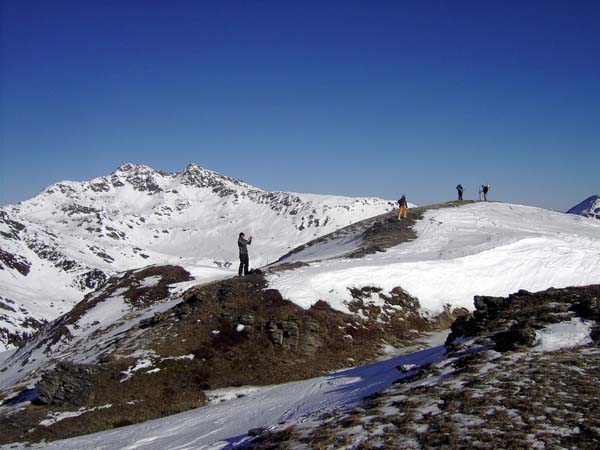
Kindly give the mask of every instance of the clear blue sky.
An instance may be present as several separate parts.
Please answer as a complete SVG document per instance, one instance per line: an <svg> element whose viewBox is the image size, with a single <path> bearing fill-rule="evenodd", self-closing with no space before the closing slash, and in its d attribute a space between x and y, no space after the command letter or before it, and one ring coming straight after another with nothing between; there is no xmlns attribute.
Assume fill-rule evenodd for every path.
<svg viewBox="0 0 600 450"><path fill-rule="evenodd" d="M266 189L391 198L406 192L409 201L422 204L455 198L454 186L461 181L469 199L481 183L491 183L491 198L563 210L600 191L600 1L304 1L62 1L0 0L0 205L32 197L49 184L66 179L83 180L110 173L123 162L143 163L172 173L193 162Z"/></svg>

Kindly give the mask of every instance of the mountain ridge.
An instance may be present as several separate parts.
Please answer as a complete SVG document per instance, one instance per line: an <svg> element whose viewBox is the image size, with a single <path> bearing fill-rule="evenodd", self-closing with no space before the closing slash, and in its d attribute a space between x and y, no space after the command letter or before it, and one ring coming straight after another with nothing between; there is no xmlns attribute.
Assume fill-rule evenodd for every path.
<svg viewBox="0 0 600 450"><path fill-rule="evenodd" d="M192 163L180 172L166 173L142 164L125 163L109 175L82 182L64 181L49 186L34 198L0 208L0 304L0 348L14 345L25 334L34 332L44 320L53 318L65 312L87 293L99 286L115 273L154 264L188 265L198 280L209 280L232 274L237 261L237 234L242 231L255 236L251 258L253 266L262 265L277 258L290 248L351 223L393 209L393 202L375 198L358 198L266 191Z"/></svg>

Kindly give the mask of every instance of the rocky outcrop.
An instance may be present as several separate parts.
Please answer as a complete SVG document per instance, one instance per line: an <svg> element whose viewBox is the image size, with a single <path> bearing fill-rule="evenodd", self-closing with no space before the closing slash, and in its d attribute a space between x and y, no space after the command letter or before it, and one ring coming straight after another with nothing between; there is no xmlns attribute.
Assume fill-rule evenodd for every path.
<svg viewBox="0 0 600 450"><path fill-rule="evenodd" d="M21 223L17 221L12 219L6 211L0 210L0 224L4 224L7 230L0 230L0 236L12 240L20 240L20 233L26 231L26 226Z"/></svg>
<svg viewBox="0 0 600 450"><path fill-rule="evenodd" d="M54 370L44 373L41 379L36 385L38 396L36 403L48 405L61 406L82 406L89 403L92 391L92 384L99 371L98 366L88 365L82 365L65 362L61 362L56 366Z"/></svg>
<svg viewBox="0 0 600 450"><path fill-rule="evenodd" d="M318 321L311 319L307 319L303 321L291 317L287 320L273 321L267 322L265 329L270 341L276 346L286 350L308 356L313 356L321 344L319 337L319 331L320 327Z"/></svg>
<svg viewBox="0 0 600 450"><path fill-rule="evenodd" d="M535 332L547 325L568 320L574 316L596 321L596 325L592 333L592 337L596 342L600 342L600 284L591 286L556 289L552 288L542 292L534 293L522 290L507 297L475 296L474 301L475 309L472 315L461 316L451 325L451 332L447 341L447 346L452 349L459 338L468 337L490 337L498 351L507 351L522 347L530 347L535 341Z"/></svg>
<svg viewBox="0 0 600 450"><path fill-rule="evenodd" d="M21 256L12 254L0 248L0 270L4 270L4 265L9 268L17 270L21 275L26 276L28 275L31 267L31 263L25 258Z"/></svg>

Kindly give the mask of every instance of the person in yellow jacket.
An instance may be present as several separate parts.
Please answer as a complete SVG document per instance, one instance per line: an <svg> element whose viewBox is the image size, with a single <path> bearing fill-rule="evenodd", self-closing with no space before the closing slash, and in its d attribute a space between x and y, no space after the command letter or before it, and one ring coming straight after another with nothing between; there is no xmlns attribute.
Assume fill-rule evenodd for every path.
<svg viewBox="0 0 600 450"><path fill-rule="evenodd" d="M399 208L398 216L398 220L402 220L402 217L407 218L407 208L408 210L407 202L405 194L403 194L401 198L398 200Z"/></svg>

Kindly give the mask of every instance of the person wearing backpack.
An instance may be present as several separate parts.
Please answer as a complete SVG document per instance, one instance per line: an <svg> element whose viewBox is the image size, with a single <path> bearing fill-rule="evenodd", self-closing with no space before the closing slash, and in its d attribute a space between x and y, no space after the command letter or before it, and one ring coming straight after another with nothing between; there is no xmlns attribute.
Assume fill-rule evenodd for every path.
<svg viewBox="0 0 600 450"><path fill-rule="evenodd" d="M461 184L458 184L456 187L458 194L458 200L461 201L463 200L463 195L464 189Z"/></svg>
<svg viewBox="0 0 600 450"><path fill-rule="evenodd" d="M408 210L407 202L405 194L404 193L398 201L399 207L398 218L399 222L402 218L402 217L407 218L407 208Z"/></svg>

